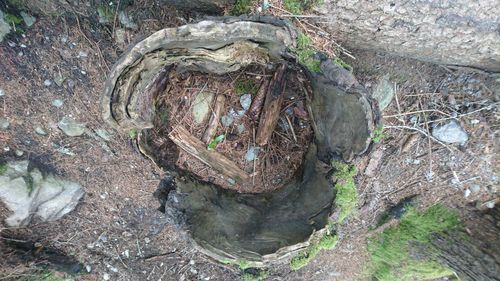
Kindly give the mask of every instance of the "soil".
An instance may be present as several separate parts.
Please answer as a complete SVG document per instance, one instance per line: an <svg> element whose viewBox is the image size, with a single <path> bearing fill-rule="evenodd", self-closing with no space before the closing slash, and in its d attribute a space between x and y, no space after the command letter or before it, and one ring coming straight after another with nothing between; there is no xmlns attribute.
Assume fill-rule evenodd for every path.
<svg viewBox="0 0 500 281"><path fill-rule="evenodd" d="M75 210L56 222L34 222L27 228L10 228L2 224L9 211L0 205L0 279L11 280L41 279L34 262L17 255L6 241L10 239L36 242L38 247L53 249L78 261L82 266L82 274L70 277L75 280L102 280L105 273L113 280L241 280L239 269L217 263L196 251L184 235L157 209L160 205L153 194L166 174L134 150L128 136L109 127L101 121L99 103L105 79L110 67L129 44L161 28L183 24L190 21L188 16L177 14L173 11L135 1L130 11L139 25L137 30L126 29L114 24L98 25L95 8L73 14L56 17L38 16L36 23L22 34L16 32L0 44L0 87L6 94L0 97L0 114L12 123L6 131L0 131L0 160L33 159L43 164L59 175L82 184L87 194ZM340 241L334 250L321 252L308 266L292 272L286 264L270 268L268 280L360 280L367 261L366 239L374 234L370 229L383 211L409 196L419 195L417 207L422 208L438 203L458 210L468 232L474 236L480 235L481 229L475 222L475 214L487 208L485 203L498 200L498 97L500 85L498 76L461 69L454 69L373 52L350 50L357 60L344 59L353 66L356 76L371 92L380 77L389 74L397 89L397 99L383 113L386 126L407 126L415 114L421 121L444 118L436 112L468 114L457 117L470 136L466 145L441 145L430 141L423 134L403 129L386 129L384 141L373 146L371 153L356 163L359 173L356 180L361 199L355 214L337 229ZM114 135L109 141L95 139L90 136L66 137L55 125L65 115L85 123L90 130L105 129ZM34 133L35 126L42 126L47 132L46 137ZM50 105L55 98L65 102L61 109ZM466 197L464 192L477 184L481 188ZM66 79L61 85L54 84L54 78L60 75ZM124 41L114 34L117 28L125 32ZM437 111L424 117L423 109L431 109ZM54 272L57 277L69 277L68 273ZM366 166L376 167L372 173L367 173ZM44 86L44 80L52 80L51 86ZM16 156L16 150L23 151L23 156ZM88 57L79 56L80 51L86 52Z"/></svg>
<svg viewBox="0 0 500 281"><path fill-rule="evenodd" d="M270 81L274 72L260 66L250 66L241 71L224 75L210 75L202 73L181 73L171 72L169 79L169 85L165 92L158 96L156 104L159 109L152 135L153 151L163 159L158 159L158 163L164 163L166 169L169 163L175 163L176 167L195 174L202 180L206 182L211 182L224 188L253 193L269 191L280 188L292 177L301 165L304 155L307 150L313 134L308 114L304 107L306 97L300 82L305 80L302 74L290 68L285 78L286 87L283 93L285 99L282 105L279 121L267 145L260 147L255 143L255 137L259 124L259 119L253 119L249 114L249 110L245 112L240 103L240 96L246 94L251 94L254 102L258 90L265 80ZM215 98L211 100L209 113L200 124L194 120L193 109L196 98L200 93L222 94L226 97L224 107L221 116L230 116L232 112L241 112L242 116L237 117L227 128L219 120L216 132L211 140L223 134L224 138L213 150L228 158L238 167L250 176L250 180L241 182L235 181L220 173L185 151L178 149L167 137L171 130L179 126L186 128L195 138L201 140L208 126L210 117L213 113ZM249 161L246 156L249 150L258 147L258 152L255 158ZM240 83L247 83L254 87L248 87L248 91L234 90ZM238 126L244 126L244 131L238 132Z"/></svg>

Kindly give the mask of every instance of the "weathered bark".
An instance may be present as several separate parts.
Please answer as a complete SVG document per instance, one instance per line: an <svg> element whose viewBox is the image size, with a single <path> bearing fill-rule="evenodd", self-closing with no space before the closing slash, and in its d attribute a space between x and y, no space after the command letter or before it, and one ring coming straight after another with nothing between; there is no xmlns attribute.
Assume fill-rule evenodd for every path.
<svg viewBox="0 0 500 281"><path fill-rule="evenodd" d="M166 5L175 7L177 9L187 11L192 11L201 12L209 14L222 14L224 8L234 4L236 0L188 0L190 1L182 0L162 0L161 2Z"/></svg>
<svg viewBox="0 0 500 281"><path fill-rule="evenodd" d="M282 103L283 101L283 93L285 85L285 81L284 77L286 69L286 65L282 64L277 67L277 68L269 87L266 97L256 136L256 143L261 146L265 146L270 139L278 121Z"/></svg>
<svg viewBox="0 0 500 281"><path fill-rule="evenodd" d="M215 105L209 121L208 126L202 138L202 141L207 144L210 142L216 132L220 118L221 115L224 108L225 100L225 96L223 95L218 95L216 98Z"/></svg>
<svg viewBox="0 0 500 281"><path fill-rule="evenodd" d="M500 71L500 7L497 0L472 1L468 0L444 0L440 1L428 0L393 1L385 0L363 1L341 0L327 0L323 5L317 8L317 12L328 17L325 23L330 31L334 33L340 41L344 41L347 47L382 50L394 54L443 64L473 67L496 72Z"/></svg>
<svg viewBox="0 0 500 281"><path fill-rule="evenodd" d="M199 140L194 137L184 128L180 126L177 126L170 132L169 137L175 144L188 153L214 169L237 181L244 181L249 179L249 176L233 162L218 152L208 150L202 141Z"/></svg>
<svg viewBox="0 0 500 281"><path fill-rule="evenodd" d="M477 228L471 236L463 232L457 232L442 234L437 234L433 236L432 244L438 253L438 259L445 265L454 270L461 280L484 281L500 280L500 235L499 237L500 229L498 222L500 221L500 208L496 207L485 214L478 214L474 219Z"/></svg>
<svg viewBox="0 0 500 281"><path fill-rule="evenodd" d="M260 114L262 107L263 102L264 102L269 85L269 80L264 80L260 86L260 87L256 96L253 101L249 110L248 114L252 120L256 121L258 118Z"/></svg>

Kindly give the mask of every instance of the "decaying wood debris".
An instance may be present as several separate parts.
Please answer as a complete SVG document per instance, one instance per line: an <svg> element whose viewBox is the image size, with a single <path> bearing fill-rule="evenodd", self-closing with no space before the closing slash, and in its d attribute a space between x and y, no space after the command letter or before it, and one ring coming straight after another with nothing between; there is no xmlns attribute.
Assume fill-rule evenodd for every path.
<svg viewBox="0 0 500 281"><path fill-rule="evenodd" d="M177 126L170 132L169 137L177 146L204 163L214 169L237 181L245 181L249 179L249 175L239 168L238 168L236 164L218 152L208 150L203 142L193 136L182 126Z"/></svg>
<svg viewBox="0 0 500 281"><path fill-rule="evenodd" d="M202 138L202 141L207 144L210 142L216 132L222 113L224 109L225 101L225 96L221 94L216 97L215 104L214 108L209 121L208 126Z"/></svg>
<svg viewBox="0 0 500 281"><path fill-rule="evenodd" d="M277 124L279 117L280 112L284 97L283 93L285 86L285 80L286 64L280 64L275 72L268 88L265 101L264 106L262 110L262 115L260 119L256 137L256 143L261 146L263 146L267 144Z"/></svg>

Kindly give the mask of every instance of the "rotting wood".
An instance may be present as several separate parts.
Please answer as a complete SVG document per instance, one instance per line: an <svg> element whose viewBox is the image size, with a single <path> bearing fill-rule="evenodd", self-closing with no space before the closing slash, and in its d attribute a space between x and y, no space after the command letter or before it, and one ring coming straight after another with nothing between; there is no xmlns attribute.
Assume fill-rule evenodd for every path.
<svg viewBox="0 0 500 281"><path fill-rule="evenodd" d="M170 133L168 136L175 144L189 154L198 159L215 170L237 181L246 181L249 179L249 175L238 167L236 164L221 154L215 151L209 151L204 143L190 134L183 126L176 126Z"/></svg>
<svg viewBox="0 0 500 281"><path fill-rule="evenodd" d="M214 109L208 124L208 126L203 135L202 140L205 144L208 144L211 140L215 134L216 132L220 117L222 113L224 107L225 101L225 96L221 94L216 97L216 99Z"/></svg>
<svg viewBox="0 0 500 281"><path fill-rule="evenodd" d="M284 78L286 70L286 64L280 64L274 74L267 92L265 101L261 116L259 122L256 139L256 143L261 146L266 145L271 137L274 130L276 126L278 121L282 103L284 98L283 94L285 87L285 80Z"/></svg>
<svg viewBox="0 0 500 281"><path fill-rule="evenodd" d="M258 120L262 107L262 105L265 99L266 95L268 91L269 84L269 80L264 80L261 84L256 96L253 101L249 110L248 115L251 119L255 121Z"/></svg>

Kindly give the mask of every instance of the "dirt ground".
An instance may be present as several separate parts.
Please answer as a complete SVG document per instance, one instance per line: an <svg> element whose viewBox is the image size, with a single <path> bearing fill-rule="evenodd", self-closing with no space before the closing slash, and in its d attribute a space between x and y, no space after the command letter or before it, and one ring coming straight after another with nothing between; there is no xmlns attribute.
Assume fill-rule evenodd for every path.
<svg viewBox="0 0 500 281"><path fill-rule="evenodd" d="M127 45L160 28L182 24L190 20L172 12L154 13L151 8L150 14L142 13L138 30L125 30L124 42L112 37L115 26L103 26L82 18L66 17L41 17L23 34L14 34L0 44L0 87L6 94L0 97L0 114L11 122L9 129L0 132L0 160L32 158L64 177L81 183L87 194L75 210L60 220L52 223L34 222L29 227L13 229L0 224L0 231L18 240L38 242L38 249L55 249L80 261L83 274L76 275L75 280L101 280L106 273L114 280L240 280L239 270L219 264L200 254L157 209L160 205L153 195L164 175L152 162L135 151L128 136L112 129L101 121L99 104L104 82L110 67ZM388 73L397 90L397 97L382 114L385 125L384 140L374 146L369 155L357 162L359 173L356 180L361 199L356 213L339 228L340 242L334 250L321 252L309 265L295 272L286 265L270 269L269 280L358 280L367 261L366 240L372 233L369 229L384 210L409 196L418 195L418 207L425 207L438 202L459 210L471 234L478 230L469 218L477 210L487 208L485 203L498 198L498 94L500 90L500 78L482 73L458 70L372 52L351 50L357 60L345 59L353 66L355 75L371 91L380 78ZM469 141L464 145L441 145L428 139L423 133L404 129L413 123L443 118L454 113L469 135ZM8 238L1 241L0 278L16 280L32 277L35 262L25 256L22 262L7 264L14 257L7 246ZM67 137L55 125L65 115L85 123L91 131L103 129L114 134L110 141L95 140L90 133L80 137ZM65 103L59 109L51 105L53 99L61 99ZM34 128L40 126L48 133L44 136L35 133ZM0 210L0 218L4 218L7 212L3 206ZM466 195L475 185L480 186L479 190ZM55 83L59 76L64 78L63 83ZM16 151L23 151L23 156L16 156Z"/></svg>

